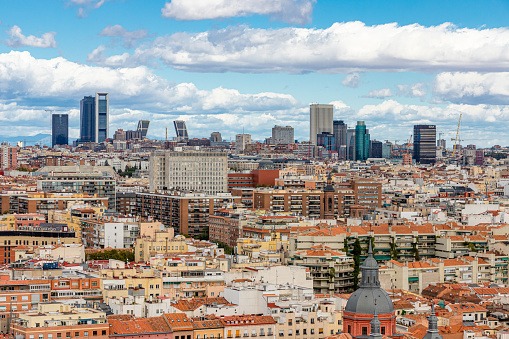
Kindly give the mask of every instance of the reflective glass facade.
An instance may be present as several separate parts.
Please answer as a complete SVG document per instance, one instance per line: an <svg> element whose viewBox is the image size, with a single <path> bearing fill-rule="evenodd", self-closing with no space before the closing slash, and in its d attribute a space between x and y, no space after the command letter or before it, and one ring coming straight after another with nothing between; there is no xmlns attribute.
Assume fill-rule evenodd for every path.
<svg viewBox="0 0 509 339"><path fill-rule="evenodd" d="M68 114L52 114L52 148L56 145L68 145Z"/></svg>

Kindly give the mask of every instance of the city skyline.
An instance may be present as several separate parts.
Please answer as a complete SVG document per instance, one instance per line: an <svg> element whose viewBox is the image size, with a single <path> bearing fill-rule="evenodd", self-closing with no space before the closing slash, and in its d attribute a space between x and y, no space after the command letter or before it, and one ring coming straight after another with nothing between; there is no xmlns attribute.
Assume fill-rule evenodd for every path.
<svg viewBox="0 0 509 339"><path fill-rule="evenodd" d="M365 121L373 140L409 139L415 124L434 124L446 140L454 137L460 113L463 113L460 132L461 144L475 144L482 147L509 144L503 125L509 120L507 76L509 56L504 51L509 35L505 20L509 11L509 5L503 1L475 2L459 2L444 4L437 1L418 2L390 1L382 5L373 1L346 1L278 0L266 5L264 0L245 1L236 13L219 1L205 11L199 9L209 2L197 1L192 9L185 1L160 2L71 0L45 2L27 1L28 13L20 10L20 3L3 3L0 18L0 120L4 128L0 136L8 137L51 133L51 116L46 110L69 115L69 139L79 138L79 99L97 92L110 92L110 138L117 129L134 130L139 120L150 120L152 124L148 137L162 139L174 120L186 120L190 138L210 136L210 132L219 131L227 141L243 131L259 141L271 136L272 126L294 126L296 140L309 140L309 103L334 104L334 120L340 119L353 128L357 121Z"/></svg>

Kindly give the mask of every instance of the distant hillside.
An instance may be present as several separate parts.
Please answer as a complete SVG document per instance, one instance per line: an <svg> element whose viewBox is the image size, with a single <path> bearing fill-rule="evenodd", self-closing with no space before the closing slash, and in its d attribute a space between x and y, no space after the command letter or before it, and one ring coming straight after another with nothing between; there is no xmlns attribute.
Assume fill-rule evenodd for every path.
<svg viewBox="0 0 509 339"><path fill-rule="evenodd" d="M0 142L6 142L10 144L14 145L19 141L26 142L26 146L31 146L35 144L39 144L51 146L51 135L49 134L35 134L37 135L29 136L1 136L0 134Z"/></svg>

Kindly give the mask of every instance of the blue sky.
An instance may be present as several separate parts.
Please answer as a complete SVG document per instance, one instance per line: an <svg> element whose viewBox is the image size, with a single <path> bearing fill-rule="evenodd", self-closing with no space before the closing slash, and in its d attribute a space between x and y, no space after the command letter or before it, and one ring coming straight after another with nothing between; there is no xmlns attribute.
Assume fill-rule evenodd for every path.
<svg viewBox="0 0 509 339"><path fill-rule="evenodd" d="M220 131L226 139L244 130L258 140L266 138L275 124L293 125L300 140L309 139L309 102L334 103L336 116L353 126L357 120L365 120L374 140L408 139L415 123L432 123L450 139L454 136L459 115L463 113L461 135L465 142L485 146L509 144L505 126L509 120L509 30L506 26L509 15L509 1L413 1L209 0L136 1L132 0L66 0L34 1L3 1L0 5L0 128L0 136L31 135L50 132L48 109L70 113L71 137L79 137L79 99L98 91L109 91L111 108L110 135L118 128L133 129L140 118L152 120L149 137L164 137L164 126L171 126L174 119L186 119L191 137L208 137L212 131Z"/></svg>

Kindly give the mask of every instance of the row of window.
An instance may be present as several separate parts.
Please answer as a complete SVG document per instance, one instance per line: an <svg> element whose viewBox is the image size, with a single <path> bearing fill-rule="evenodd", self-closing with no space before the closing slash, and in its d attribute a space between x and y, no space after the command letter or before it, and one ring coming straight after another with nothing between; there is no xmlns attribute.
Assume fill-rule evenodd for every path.
<svg viewBox="0 0 509 339"><path fill-rule="evenodd" d="M74 331L74 338L78 338L82 336L85 337L89 337L89 331L83 331L82 335L80 331L76 331L75 333ZM44 334L40 334L38 335L38 339L53 339L53 334L49 333L48 335L47 333L46 338L45 338ZM65 332L65 337L67 338L71 338L72 332ZM107 335L106 330L102 330L100 334L104 336ZM98 336L98 331L92 331L92 336ZM56 338L62 338L62 332L61 334L60 332L56 334ZM29 335L29 339L35 339L35 335Z"/></svg>

